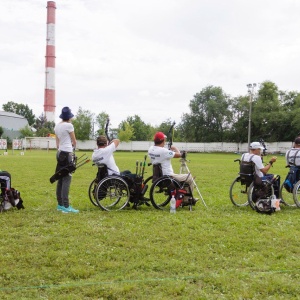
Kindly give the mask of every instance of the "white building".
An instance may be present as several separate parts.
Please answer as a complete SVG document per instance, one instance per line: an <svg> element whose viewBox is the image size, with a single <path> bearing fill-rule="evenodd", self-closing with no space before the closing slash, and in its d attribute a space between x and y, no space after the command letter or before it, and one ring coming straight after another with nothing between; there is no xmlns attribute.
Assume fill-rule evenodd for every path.
<svg viewBox="0 0 300 300"><path fill-rule="evenodd" d="M24 128L28 123L27 119L24 117L10 112L0 111L0 125L3 129L4 132L2 138L7 137L12 140L12 139L21 137L20 136L20 129Z"/></svg>

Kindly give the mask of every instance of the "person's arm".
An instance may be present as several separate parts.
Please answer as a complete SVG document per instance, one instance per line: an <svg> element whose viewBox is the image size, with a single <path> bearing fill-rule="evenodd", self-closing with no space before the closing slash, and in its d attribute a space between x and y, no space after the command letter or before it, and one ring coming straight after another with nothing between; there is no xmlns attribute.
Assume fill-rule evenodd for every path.
<svg viewBox="0 0 300 300"><path fill-rule="evenodd" d="M178 148L173 145L172 145L170 149L171 150L176 153L174 155L173 157L176 158L181 158L182 155Z"/></svg>
<svg viewBox="0 0 300 300"><path fill-rule="evenodd" d="M115 144L115 148L117 148L120 142L120 140L118 139L114 139L110 142Z"/></svg>
<svg viewBox="0 0 300 300"><path fill-rule="evenodd" d="M73 149L74 148L76 148L76 144L77 142L76 138L75 133L73 130L71 133L70 131L70 135Z"/></svg>
<svg viewBox="0 0 300 300"><path fill-rule="evenodd" d="M59 148L59 139L56 134L56 146L58 150Z"/></svg>
<svg viewBox="0 0 300 300"><path fill-rule="evenodd" d="M267 174L274 162L276 162L277 157L273 156L270 160L269 162L265 167L260 169L261 172L265 175Z"/></svg>

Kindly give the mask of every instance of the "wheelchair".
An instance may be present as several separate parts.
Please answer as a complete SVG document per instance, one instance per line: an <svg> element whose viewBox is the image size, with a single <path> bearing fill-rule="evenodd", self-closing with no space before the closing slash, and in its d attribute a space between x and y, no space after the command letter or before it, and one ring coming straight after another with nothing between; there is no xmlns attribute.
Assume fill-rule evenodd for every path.
<svg viewBox="0 0 300 300"><path fill-rule="evenodd" d="M176 194L175 198L181 202L181 206L189 206L191 210L193 204L193 194L190 187L187 183L178 181L170 176L162 176L161 165L156 163L153 167L153 176L152 178L153 182L150 189L150 199L153 206L157 209L164 210L169 209L169 203L171 199L172 193ZM184 197L189 197L190 200L187 202L183 201Z"/></svg>
<svg viewBox="0 0 300 300"><path fill-rule="evenodd" d="M107 166L103 164L99 164L97 175L95 179L91 183L88 190L89 198L92 204L106 211L115 211L124 209L125 207L129 207L131 202L133 204L132 208L137 209L137 207L144 204L150 207L150 199L146 193L148 189L148 183L152 180L152 176L144 180L144 173L145 161L142 169L139 173L133 174L128 172L124 172L119 175L108 175Z"/></svg>
<svg viewBox="0 0 300 300"><path fill-rule="evenodd" d="M273 185L271 181L267 180L261 180L260 184L255 184L254 175L254 166L252 162L244 162L242 163L240 159L237 159L233 162L239 162L240 168L239 176L235 178L230 187L229 194L231 202L236 206L242 207L249 205L253 210L257 210L256 205L255 205L258 200L263 199L270 200L275 195Z"/></svg>
<svg viewBox="0 0 300 300"><path fill-rule="evenodd" d="M295 183L290 191L286 189L284 185L285 184L284 180L280 187L280 197L282 201L286 206L295 207L300 207L300 166L296 166L295 168L296 174L296 183ZM287 168L291 168L290 164L285 167ZM289 172L292 171L291 169Z"/></svg>

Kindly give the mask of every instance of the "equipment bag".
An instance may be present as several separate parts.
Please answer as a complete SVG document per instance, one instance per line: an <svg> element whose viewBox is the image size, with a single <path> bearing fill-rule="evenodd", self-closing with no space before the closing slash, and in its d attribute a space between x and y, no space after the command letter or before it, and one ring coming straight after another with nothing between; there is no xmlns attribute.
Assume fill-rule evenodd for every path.
<svg viewBox="0 0 300 300"><path fill-rule="evenodd" d="M294 192L293 191L294 184L298 181L299 173L298 175L299 168L295 166L290 166L290 170L286 177L284 182L283 184L286 190L290 193Z"/></svg>

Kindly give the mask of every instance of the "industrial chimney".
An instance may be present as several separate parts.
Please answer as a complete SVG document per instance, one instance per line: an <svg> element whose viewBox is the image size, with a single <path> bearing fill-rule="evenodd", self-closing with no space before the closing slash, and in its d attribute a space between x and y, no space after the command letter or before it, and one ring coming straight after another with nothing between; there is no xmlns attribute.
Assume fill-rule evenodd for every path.
<svg viewBox="0 0 300 300"><path fill-rule="evenodd" d="M46 50L46 54L45 59L46 57L45 83L44 106L44 115L48 121L55 121L55 106L56 108L55 101L55 15L56 5L54 1L47 1L47 27Z"/></svg>

